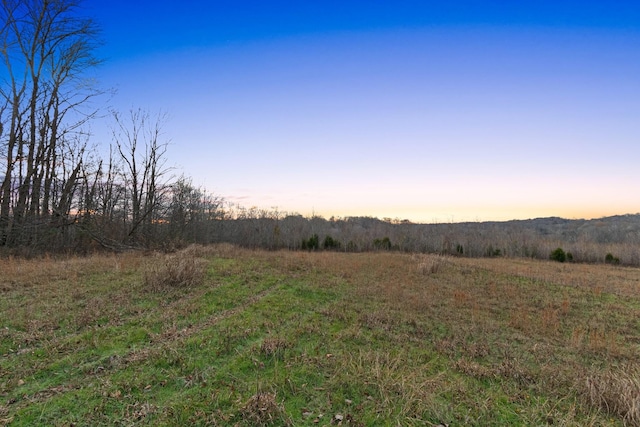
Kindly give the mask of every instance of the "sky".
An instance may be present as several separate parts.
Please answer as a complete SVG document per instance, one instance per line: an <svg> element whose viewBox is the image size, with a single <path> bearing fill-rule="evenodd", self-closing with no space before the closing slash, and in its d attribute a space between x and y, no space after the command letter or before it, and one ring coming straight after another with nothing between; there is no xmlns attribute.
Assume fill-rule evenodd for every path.
<svg viewBox="0 0 640 427"><path fill-rule="evenodd" d="M589 218L640 212L640 3L629 1L349 1L258 1L230 0L138 1L134 2L87 0L82 10L102 27L100 85L117 90L108 105L121 112L140 108L151 113L167 113L163 137L170 143L167 157L175 173L190 176L194 184L241 206L328 217L366 216L406 219L416 222L490 221L544 217ZM108 138L98 125L94 126L96 138Z"/></svg>

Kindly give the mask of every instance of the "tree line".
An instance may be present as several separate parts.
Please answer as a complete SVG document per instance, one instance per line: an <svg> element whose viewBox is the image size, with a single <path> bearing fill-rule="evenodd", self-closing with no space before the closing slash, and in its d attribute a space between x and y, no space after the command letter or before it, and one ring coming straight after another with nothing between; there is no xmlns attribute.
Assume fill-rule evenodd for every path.
<svg viewBox="0 0 640 427"><path fill-rule="evenodd" d="M108 115L113 125L112 139L106 148L93 141L88 130L92 120L104 120L104 95L108 94L95 83L96 68L102 61L94 55L100 43L98 24L79 15L81 2L73 0L0 0L0 54L2 61L0 72L0 247L31 251L65 249L70 250L85 250L95 245L115 249L156 245L185 231L186 224L196 219L209 218L217 212L218 200L199 188L195 188L188 177L172 177L166 163L167 144L161 131L165 117L134 109L126 115L112 110Z"/></svg>

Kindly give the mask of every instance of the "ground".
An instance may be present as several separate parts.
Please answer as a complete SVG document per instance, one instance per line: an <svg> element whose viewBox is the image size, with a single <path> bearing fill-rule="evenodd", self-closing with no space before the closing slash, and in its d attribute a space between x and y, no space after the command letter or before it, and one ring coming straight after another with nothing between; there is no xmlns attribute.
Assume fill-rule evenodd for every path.
<svg viewBox="0 0 640 427"><path fill-rule="evenodd" d="M251 251L225 246L191 247L173 255L102 254L81 258L22 260L0 260L0 425L391 425L640 425L640 269L606 265L571 264L507 258L477 259L396 253L279 252Z"/></svg>

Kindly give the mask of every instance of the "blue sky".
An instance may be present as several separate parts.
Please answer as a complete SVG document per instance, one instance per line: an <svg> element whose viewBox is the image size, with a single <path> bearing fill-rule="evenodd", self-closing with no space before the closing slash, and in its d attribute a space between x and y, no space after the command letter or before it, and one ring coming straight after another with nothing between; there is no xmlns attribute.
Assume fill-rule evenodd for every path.
<svg viewBox="0 0 640 427"><path fill-rule="evenodd" d="M118 89L111 106L121 111L141 107L151 112L166 111L170 118L163 128L170 143L169 162L211 191L241 205L328 216L362 215L410 219L422 222L497 220L551 216L578 218L640 212L640 119L640 4L632 2L516 2L481 1L451 2L405 1L188 1L180 2L85 2L85 9L103 28L105 63L99 71L103 85Z"/></svg>

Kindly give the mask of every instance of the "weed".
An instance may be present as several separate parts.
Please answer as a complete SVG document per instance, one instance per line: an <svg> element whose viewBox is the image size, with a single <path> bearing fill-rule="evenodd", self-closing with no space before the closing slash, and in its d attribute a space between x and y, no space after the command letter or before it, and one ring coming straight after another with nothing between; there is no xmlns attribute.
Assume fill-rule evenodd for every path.
<svg viewBox="0 0 640 427"><path fill-rule="evenodd" d="M427 275L432 274L436 274L441 271L447 261L446 257L438 255L427 255L418 257L418 271L423 274Z"/></svg>
<svg viewBox="0 0 640 427"><path fill-rule="evenodd" d="M571 346L575 348L579 348L582 347L586 334L586 329L582 326L575 326L572 331L570 340Z"/></svg>
<svg viewBox="0 0 640 427"><path fill-rule="evenodd" d="M541 317L542 322L543 330L552 335L557 335L560 328L560 324L558 314L558 310L549 305L549 306L542 310Z"/></svg>
<svg viewBox="0 0 640 427"><path fill-rule="evenodd" d="M521 330L526 332L530 330L531 326L531 321L529 313L525 305L520 304L515 307L510 309L509 320L508 324L513 328Z"/></svg>
<svg viewBox="0 0 640 427"><path fill-rule="evenodd" d="M560 313L564 316L566 316L568 315L570 310L571 304L567 295L565 295L561 303Z"/></svg>
<svg viewBox="0 0 640 427"><path fill-rule="evenodd" d="M270 357L274 357L281 358L285 350L290 346L285 339L279 338L270 337L264 339L260 346L260 352L263 356Z"/></svg>
<svg viewBox="0 0 640 427"><path fill-rule="evenodd" d="M241 415L243 420L254 426L265 426L274 425L281 426L290 425L290 422L286 416L283 406L277 402L275 393L261 391L250 397L241 409Z"/></svg>
<svg viewBox="0 0 640 427"><path fill-rule="evenodd" d="M612 331L608 331L604 328L600 327L590 328L588 335L588 349L595 352L601 353L605 352L611 355L618 355L620 350L618 347L616 336Z"/></svg>
<svg viewBox="0 0 640 427"><path fill-rule="evenodd" d="M459 371L465 374L478 379L486 379L493 378L495 374L492 370L478 363L462 358L454 362L454 367Z"/></svg>
<svg viewBox="0 0 640 427"><path fill-rule="evenodd" d="M454 291L454 303L457 307L461 307L466 305L468 300L469 300L469 295L467 292L458 289Z"/></svg>
<svg viewBox="0 0 640 427"><path fill-rule="evenodd" d="M155 258L148 266L144 273L144 282L147 288L157 292L174 288L186 288L196 286L202 283L205 275L207 261L196 257L197 251L188 248L175 254Z"/></svg>

